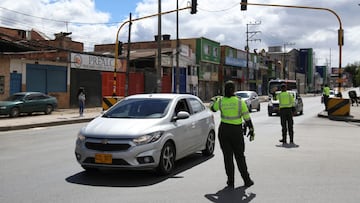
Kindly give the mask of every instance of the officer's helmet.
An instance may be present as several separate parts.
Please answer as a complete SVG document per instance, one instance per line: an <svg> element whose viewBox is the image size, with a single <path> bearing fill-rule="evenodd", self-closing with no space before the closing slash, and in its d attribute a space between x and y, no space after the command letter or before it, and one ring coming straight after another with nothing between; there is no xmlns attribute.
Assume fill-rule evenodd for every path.
<svg viewBox="0 0 360 203"><path fill-rule="evenodd" d="M234 95L235 89L235 83L234 85L233 81L227 81L225 84L225 97L230 97Z"/></svg>

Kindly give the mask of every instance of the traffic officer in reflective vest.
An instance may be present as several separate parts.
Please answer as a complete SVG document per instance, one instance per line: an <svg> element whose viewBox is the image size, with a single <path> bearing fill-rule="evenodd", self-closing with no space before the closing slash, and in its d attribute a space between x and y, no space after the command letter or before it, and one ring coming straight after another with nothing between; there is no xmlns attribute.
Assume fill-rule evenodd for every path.
<svg viewBox="0 0 360 203"><path fill-rule="evenodd" d="M244 182L244 187L249 187L254 184L249 175L247 168L246 160L244 155L245 147L243 135L243 130L242 126L244 119L249 130L248 136L250 136L250 141L253 140L255 135L253 126L247 106L244 100L241 99L234 95L235 87L234 83L231 81L225 82L225 93L224 97L216 97L216 99L211 105L211 110L214 112L220 110L221 114L221 122L218 131L219 142L223 153L225 168L227 176L227 186L233 188L234 186L234 160L233 162L234 155L239 170L241 175Z"/></svg>
<svg viewBox="0 0 360 203"><path fill-rule="evenodd" d="M294 99L293 95L288 92L287 93L287 88L285 84L281 84L281 93L279 93L276 97L277 100L279 100L280 115L282 130L282 140L278 140L284 144L286 144L287 138L287 131L289 132L290 142L290 144L294 144L293 120L293 113L295 110L295 106Z"/></svg>
<svg viewBox="0 0 360 203"><path fill-rule="evenodd" d="M327 107L328 107L327 103L328 103L330 93L330 89L326 83L325 86L323 89L323 99L325 107L325 111L329 110L328 109Z"/></svg>

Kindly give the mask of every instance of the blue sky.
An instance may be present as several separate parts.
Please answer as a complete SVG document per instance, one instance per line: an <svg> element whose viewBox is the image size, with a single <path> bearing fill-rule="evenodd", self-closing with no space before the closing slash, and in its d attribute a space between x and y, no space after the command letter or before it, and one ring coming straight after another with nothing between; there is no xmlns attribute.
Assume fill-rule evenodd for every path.
<svg viewBox="0 0 360 203"><path fill-rule="evenodd" d="M112 14L111 15L111 19L108 21L113 22L119 22L123 20L124 16L129 16L130 13L134 13L136 8L136 4L140 1L138 0L95 0L95 5L98 10Z"/></svg>

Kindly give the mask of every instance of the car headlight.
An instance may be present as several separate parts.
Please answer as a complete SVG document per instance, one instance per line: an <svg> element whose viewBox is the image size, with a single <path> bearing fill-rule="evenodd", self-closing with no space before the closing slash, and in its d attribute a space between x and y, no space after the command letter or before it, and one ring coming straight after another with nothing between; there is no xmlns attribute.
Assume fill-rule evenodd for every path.
<svg viewBox="0 0 360 203"><path fill-rule="evenodd" d="M80 133L78 133L78 140L83 141L87 138L86 137Z"/></svg>
<svg viewBox="0 0 360 203"><path fill-rule="evenodd" d="M1 108L3 110L7 108L6 106L0 106L0 110Z"/></svg>
<svg viewBox="0 0 360 203"><path fill-rule="evenodd" d="M158 132L154 132L149 134L143 135L139 137L133 139L133 141L136 145L140 145L149 143L154 142L160 139L161 137L164 133L163 131L156 131Z"/></svg>
<svg viewBox="0 0 360 203"><path fill-rule="evenodd" d="M268 106L271 107L273 106L273 103L272 102L268 102Z"/></svg>

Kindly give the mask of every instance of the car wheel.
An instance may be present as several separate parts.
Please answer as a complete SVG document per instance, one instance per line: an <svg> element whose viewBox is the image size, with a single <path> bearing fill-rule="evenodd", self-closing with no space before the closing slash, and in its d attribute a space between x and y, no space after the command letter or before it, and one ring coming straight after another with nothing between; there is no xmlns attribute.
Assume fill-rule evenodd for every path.
<svg viewBox="0 0 360 203"><path fill-rule="evenodd" d="M272 116L272 113L270 112L268 112L268 116Z"/></svg>
<svg viewBox="0 0 360 203"><path fill-rule="evenodd" d="M303 110L301 110L300 113L300 115L303 115Z"/></svg>
<svg viewBox="0 0 360 203"><path fill-rule="evenodd" d="M175 160L175 148L173 144L169 142L166 142L161 151L160 160L159 164L157 168L157 172L161 175L167 175L171 173L174 168Z"/></svg>
<svg viewBox="0 0 360 203"><path fill-rule="evenodd" d="M252 106L250 104L248 107L249 112L252 112Z"/></svg>
<svg viewBox="0 0 360 203"><path fill-rule="evenodd" d="M212 131L210 132L209 133L206 141L206 145L205 148L202 152L203 155L205 156L209 156L213 154L215 147L215 133L216 132Z"/></svg>
<svg viewBox="0 0 360 203"><path fill-rule="evenodd" d="M11 118L18 117L20 114L20 112L18 107L15 107L11 109L9 117L10 116Z"/></svg>
<svg viewBox="0 0 360 203"><path fill-rule="evenodd" d="M258 111L260 111L260 107L261 105L259 103L257 110Z"/></svg>
<svg viewBox="0 0 360 203"><path fill-rule="evenodd" d="M43 112L47 115L52 113L53 109L52 105L47 105L45 111Z"/></svg>

